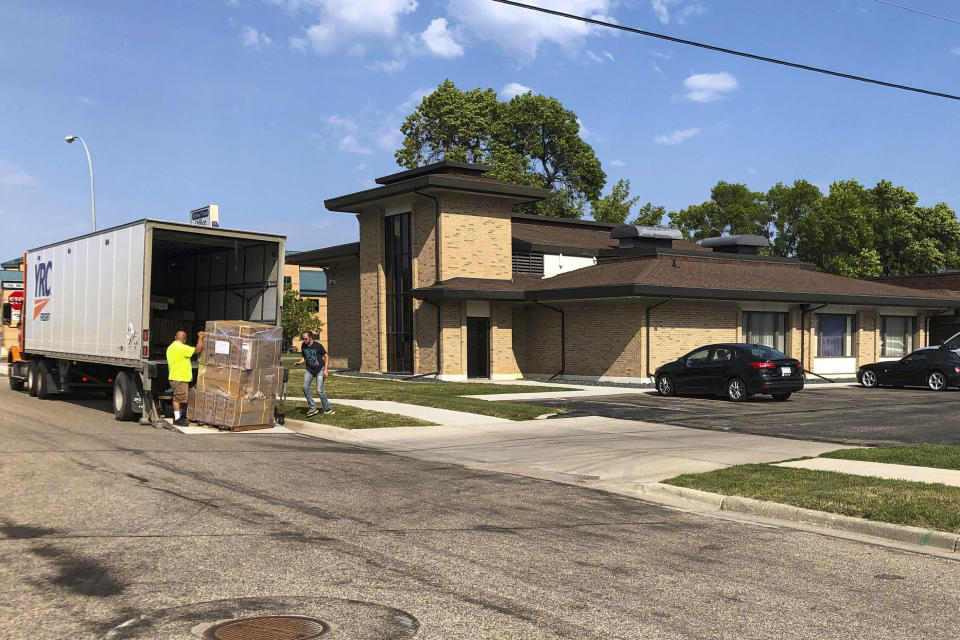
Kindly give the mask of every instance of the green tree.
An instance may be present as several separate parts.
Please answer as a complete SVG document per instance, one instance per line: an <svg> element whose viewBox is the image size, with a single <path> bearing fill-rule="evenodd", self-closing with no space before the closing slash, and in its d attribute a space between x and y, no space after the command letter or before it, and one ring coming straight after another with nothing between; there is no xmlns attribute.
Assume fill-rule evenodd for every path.
<svg viewBox="0 0 960 640"><path fill-rule="evenodd" d="M771 242L773 255L787 257L796 256L797 246L797 226L819 203L823 196L819 188L805 180L796 180L791 187L779 182L767 192L765 199L775 232Z"/></svg>
<svg viewBox="0 0 960 640"><path fill-rule="evenodd" d="M632 225L643 226L661 226L663 219L667 214L665 207L661 206L654 206L649 201L645 205L640 208L634 219L628 223Z"/></svg>
<svg viewBox="0 0 960 640"><path fill-rule="evenodd" d="M405 140L395 154L398 164L409 169L443 159L491 164L491 177L547 189L552 193L545 201L520 207L530 213L578 218L582 216L586 204L599 198L607 178L594 151L581 137L579 121L575 113L565 108L557 99L529 92L515 97L508 102L499 102L493 89L461 91L448 78L408 116L401 128Z"/></svg>
<svg viewBox="0 0 960 640"><path fill-rule="evenodd" d="M289 285L285 285L284 290L281 323L284 339L289 341L305 331L318 332L322 329L323 323L318 316L314 313L311 301L300 297L298 293Z"/></svg>
<svg viewBox="0 0 960 640"><path fill-rule="evenodd" d="M774 233L770 211L764 201L764 194L750 191L744 184L736 184L719 181L711 191L711 199L699 205L692 205L678 212L670 212L671 225L679 229L687 238L696 241L725 234L737 235L742 234L750 234L763 235L769 239Z"/></svg>
<svg viewBox="0 0 960 640"><path fill-rule="evenodd" d="M430 94L423 98L420 104L406 119L401 128L404 138L401 148L396 151L395 156L399 165L411 169L443 159L475 163L489 162L492 141L491 123L497 119L501 106L493 89L460 91L451 80L446 79Z"/></svg>
<svg viewBox="0 0 960 640"><path fill-rule="evenodd" d="M616 223L625 223L629 216L631 209L639 200L639 196L630 197L630 180L621 179L612 188L611 193L591 202L591 210L594 220L599 222Z"/></svg>
<svg viewBox="0 0 960 640"><path fill-rule="evenodd" d="M803 261L815 263L820 270L851 277L876 277L882 274L880 256L874 245L874 233L875 211L870 207L867 190L855 180L833 182L828 193L796 226L797 238L796 257Z"/></svg>

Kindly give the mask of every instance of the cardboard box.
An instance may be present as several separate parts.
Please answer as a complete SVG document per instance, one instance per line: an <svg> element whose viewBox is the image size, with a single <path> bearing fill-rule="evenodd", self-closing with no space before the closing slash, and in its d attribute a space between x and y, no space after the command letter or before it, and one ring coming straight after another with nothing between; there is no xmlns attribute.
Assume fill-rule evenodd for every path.
<svg viewBox="0 0 960 640"><path fill-rule="evenodd" d="M208 333L234 337L241 336L266 340L282 340L282 329L277 326L244 321L208 320L204 329Z"/></svg>
<svg viewBox="0 0 960 640"><path fill-rule="evenodd" d="M275 402L273 398L246 399L232 399L218 394L195 391L192 397L192 401L188 408L188 417L193 420L207 424L223 427L237 427L261 425L272 425L273 421Z"/></svg>
<svg viewBox="0 0 960 640"><path fill-rule="evenodd" d="M279 396L282 389L283 379L283 367L279 366L246 370L233 367L222 366L215 364L201 364L198 370L196 388L198 392L211 393L224 396L233 399L273 398Z"/></svg>
<svg viewBox="0 0 960 640"><path fill-rule="evenodd" d="M207 332L204 335L204 347L200 357L201 364L213 365L243 369L261 369L279 366L281 342L277 340L266 340L250 337L232 336Z"/></svg>

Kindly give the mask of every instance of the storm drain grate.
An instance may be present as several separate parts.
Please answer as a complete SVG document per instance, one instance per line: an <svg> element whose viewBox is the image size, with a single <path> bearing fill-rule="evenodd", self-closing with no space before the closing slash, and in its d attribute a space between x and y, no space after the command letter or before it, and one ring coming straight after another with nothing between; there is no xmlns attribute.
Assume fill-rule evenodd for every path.
<svg viewBox="0 0 960 640"><path fill-rule="evenodd" d="M209 640L307 640L320 637L329 631L330 627L322 620L315 618L300 616L260 616L255 617L232 620L217 624L205 631L204 637Z"/></svg>

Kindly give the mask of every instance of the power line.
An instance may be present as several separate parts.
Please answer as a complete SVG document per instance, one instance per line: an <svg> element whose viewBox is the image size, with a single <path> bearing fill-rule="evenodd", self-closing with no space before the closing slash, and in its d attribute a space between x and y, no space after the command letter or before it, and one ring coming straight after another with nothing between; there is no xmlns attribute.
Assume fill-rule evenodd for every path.
<svg viewBox="0 0 960 640"><path fill-rule="evenodd" d="M929 17L949 22L960 25L960 21L915 9L913 8L893 3L886 0L872 0L875 2L897 8Z"/></svg>
<svg viewBox="0 0 960 640"><path fill-rule="evenodd" d="M523 3L515 0L491 0L494 2L579 21L586 23L659 39L727 54L789 67L886 87L960 101L960 96L850 74L778 59L674 37L614 23Z"/></svg>

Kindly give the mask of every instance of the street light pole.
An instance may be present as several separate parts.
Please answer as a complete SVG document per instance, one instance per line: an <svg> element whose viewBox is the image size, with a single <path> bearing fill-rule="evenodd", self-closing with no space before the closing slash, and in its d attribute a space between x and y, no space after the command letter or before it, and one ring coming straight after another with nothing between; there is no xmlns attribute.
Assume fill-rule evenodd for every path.
<svg viewBox="0 0 960 640"><path fill-rule="evenodd" d="M65 139L68 144L74 142L74 140L79 140L84 148L88 162L90 180L91 202L91 210L93 229L94 233L96 229L95 198L94 177L91 158L89 151L85 142L82 137L70 135L65 137Z"/></svg>

